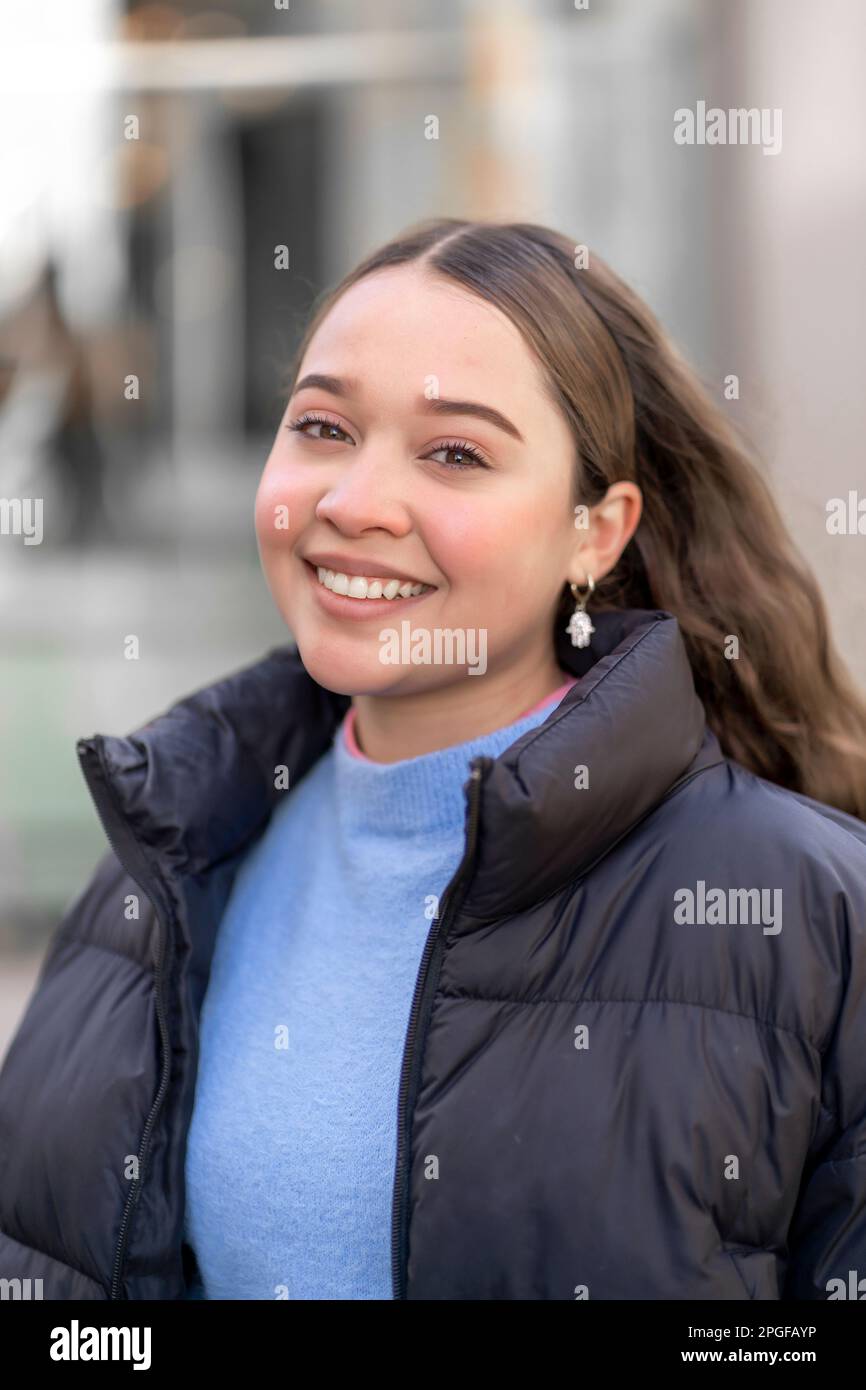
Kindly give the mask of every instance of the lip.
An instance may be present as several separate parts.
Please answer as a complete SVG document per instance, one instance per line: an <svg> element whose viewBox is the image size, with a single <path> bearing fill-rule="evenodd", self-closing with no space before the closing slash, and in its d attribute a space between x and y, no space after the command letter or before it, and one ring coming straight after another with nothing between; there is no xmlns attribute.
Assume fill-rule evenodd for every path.
<svg viewBox="0 0 866 1390"><path fill-rule="evenodd" d="M312 585L316 592L316 597L326 613L332 616L360 622L382 618L406 607L421 603L436 590L432 587L421 594L403 598L397 597L390 599L355 599L348 596L335 594L319 582L316 565L305 558L302 563Z"/></svg>
<svg viewBox="0 0 866 1390"><path fill-rule="evenodd" d="M415 583L426 582L418 578L413 578L410 573L392 567L371 557L354 558L334 552L316 552L300 557L314 567L319 566L349 575L376 578L394 578Z"/></svg>

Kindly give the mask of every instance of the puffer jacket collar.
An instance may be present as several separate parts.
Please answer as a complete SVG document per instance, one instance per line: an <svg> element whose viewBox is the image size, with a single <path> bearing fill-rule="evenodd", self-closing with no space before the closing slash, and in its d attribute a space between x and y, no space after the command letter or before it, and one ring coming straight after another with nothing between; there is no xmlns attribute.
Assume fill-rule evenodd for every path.
<svg viewBox="0 0 866 1390"><path fill-rule="evenodd" d="M564 635L557 638L559 662L580 679L545 722L520 738L496 759L484 758L473 874L462 906L464 919L484 920L536 903L584 873L681 781L723 758L717 741L706 725L678 624L670 614L659 610L609 610L592 614L596 629L590 649L575 649ZM285 767L293 786L328 748L351 700L327 691L311 677L294 647L273 648L262 660L186 698L128 737L97 736L79 742L79 756L101 788L103 821L121 829L127 866L133 873L140 862L144 876L198 876L238 852L261 832L283 790L275 785L277 769ZM577 787L576 771L586 767L589 785Z"/></svg>

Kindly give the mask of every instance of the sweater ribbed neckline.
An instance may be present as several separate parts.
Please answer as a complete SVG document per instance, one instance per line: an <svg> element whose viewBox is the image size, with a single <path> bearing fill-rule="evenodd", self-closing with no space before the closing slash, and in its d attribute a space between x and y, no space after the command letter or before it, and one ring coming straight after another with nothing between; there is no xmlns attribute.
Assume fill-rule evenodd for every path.
<svg viewBox="0 0 866 1390"><path fill-rule="evenodd" d="M496 757L525 733L544 721L578 678L571 676L559 687L509 725L467 741L412 758L384 764L370 760L359 751L353 751L354 707L350 708L339 727L331 751L335 780L335 808L342 833L361 829L367 834L396 837L464 829L466 799L464 789L472 758L481 755Z"/></svg>

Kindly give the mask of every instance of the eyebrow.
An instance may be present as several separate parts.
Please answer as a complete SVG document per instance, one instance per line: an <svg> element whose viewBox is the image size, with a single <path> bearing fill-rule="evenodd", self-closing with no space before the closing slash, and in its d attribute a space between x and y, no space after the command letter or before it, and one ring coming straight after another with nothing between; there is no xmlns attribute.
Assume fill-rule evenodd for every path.
<svg viewBox="0 0 866 1390"><path fill-rule="evenodd" d="M417 408L427 414L442 415L460 414L482 419L510 435L521 443L525 443L523 436L514 424L504 415L492 407L476 402L438 398L422 397L418 399ZM342 378L320 373L312 373L305 376L296 384L293 395L306 388L318 388L342 398L359 393L359 382L352 378Z"/></svg>

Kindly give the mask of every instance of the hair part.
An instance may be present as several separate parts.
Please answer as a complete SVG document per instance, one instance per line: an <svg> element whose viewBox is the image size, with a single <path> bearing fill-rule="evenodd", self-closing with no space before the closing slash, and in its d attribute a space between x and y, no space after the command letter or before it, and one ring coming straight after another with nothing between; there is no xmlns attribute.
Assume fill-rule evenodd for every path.
<svg viewBox="0 0 866 1390"><path fill-rule="evenodd" d="M496 306L515 324L538 361L552 398L568 422L575 444L573 503L593 507L617 480L636 482L643 497L642 519L612 572L596 581L593 608L660 608L677 618L707 720L726 755L770 781L866 819L866 704L832 645L824 602L815 577L797 551L757 463L696 372L688 366L647 305L595 253L578 269L575 246L565 236L540 225L438 218L421 222L369 255L318 302L288 371L290 393L311 339L327 313L350 287L374 272L413 262L455 282ZM554 623L565 627L573 602L566 583ZM738 656L726 657L726 642L738 638Z"/></svg>

